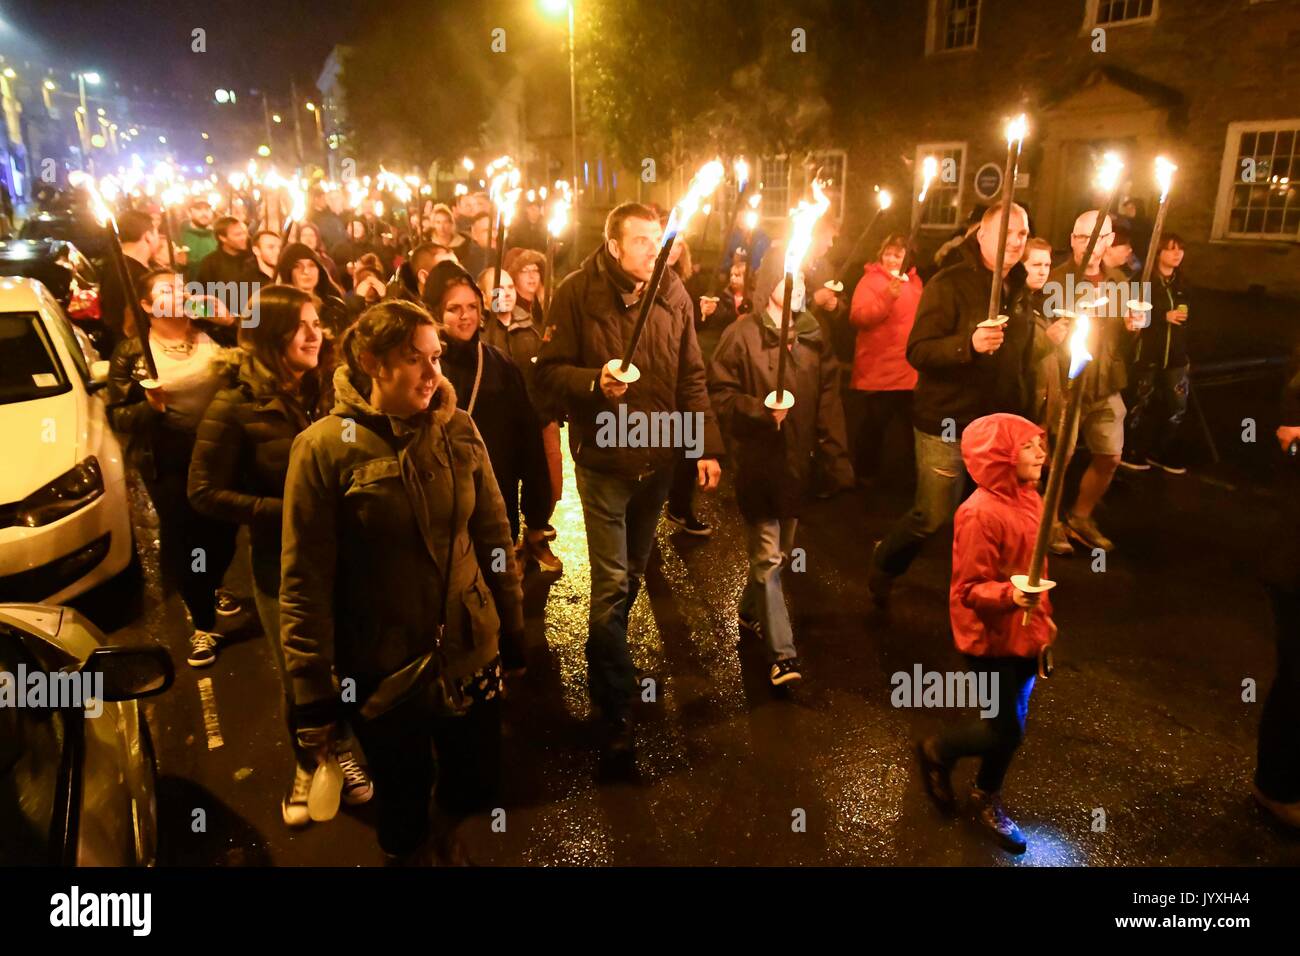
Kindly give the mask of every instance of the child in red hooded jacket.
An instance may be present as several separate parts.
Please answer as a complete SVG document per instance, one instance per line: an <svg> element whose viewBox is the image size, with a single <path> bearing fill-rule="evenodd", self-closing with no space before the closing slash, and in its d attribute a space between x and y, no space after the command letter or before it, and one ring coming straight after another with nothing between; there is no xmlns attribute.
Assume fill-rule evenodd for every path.
<svg viewBox="0 0 1300 956"><path fill-rule="evenodd" d="M1041 650L1055 638L1048 595L1021 592L1009 581L1012 574L1027 573L1042 512L1042 501L1037 489L1046 455L1044 430L1022 417L1000 413L974 420L963 432L961 442L963 461L979 488L959 507L955 517L950 616L955 642L979 680L992 683L998 706L995 715L954 727L917 744L926 793L946 812L956 808L949 772L959 757L979 756L981 760L971 800L980 823L1009 851L1023 854L1027 843L1013 820L1004 812L999 794L1009 765L1024 736L1024 726Z"/></svg>

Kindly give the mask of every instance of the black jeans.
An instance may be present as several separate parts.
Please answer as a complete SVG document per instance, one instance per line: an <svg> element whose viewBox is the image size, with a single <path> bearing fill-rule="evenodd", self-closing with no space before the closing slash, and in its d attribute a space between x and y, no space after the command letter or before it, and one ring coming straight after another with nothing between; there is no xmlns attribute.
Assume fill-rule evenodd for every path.
<svg viewBox="0 0 1300 956"><path fill-rule="evenodd" d="M914 468L911 429L912 392L903 390L873 391L846 389L843 394L848 425L848 432L855 473L859 479L887 479L893 484L903 484ZM888 448L901 453L903 460L891 460L885 453Z"/></svg>
<svg viewBox="0 0 1300 956"><path fill-rule="evenodd" d="M1274 616L1277 666L1274 681L1265 699L1260 721L1255 784L1269 798L1285 803L1300 802L1300 591L1274 586L1268 588Z"/></svg>
<svg viewBox="0 0 1300 956"><path fill-rule="evenodd" d="M686 458L683 454L674 467L667 503L669 513L679 517L686 517L693 514L693 500L694 490L698 482L698 458Z"/></svg>
<svg viewBox="0 0 1300 956"><path fill-rule="evenodd" d="M160 567L164 580L178 591L189 613L193 627L198 630L213 631L216 623L215 592L221 584L235 553L238 525L201 515L191 507L187 494L189 460L164 460L161 456L156 459L158 476L145 482L159 521Z"/></svg>
<svg viewBox="0 0 1300 956"><path fill-rule="evenodd" d="M475 702L464 716L449 717L438 714L432 692L422 692L370 722L354 717L354 726L369 763L378 811L378 838L382 850L400 856L418 849L429 836L431 795L436 784L438 809L451 816L462 816L483 808L497 791L500 762L500 697Z"/></svg>
<svg viewBox="0 0 1300 956"><path fill-rule="evenodd" d="M943 763L951 766L960 757L977 756L982 758L975 785L985 792L999 792L1014 755L1023 740L1029 700L1037 673L1037 659L1021 657L980 657L964 655L968 669L978 674L996 675L998 710L995 717L978 719L941 732L937 739L937 753Z"/></svg>

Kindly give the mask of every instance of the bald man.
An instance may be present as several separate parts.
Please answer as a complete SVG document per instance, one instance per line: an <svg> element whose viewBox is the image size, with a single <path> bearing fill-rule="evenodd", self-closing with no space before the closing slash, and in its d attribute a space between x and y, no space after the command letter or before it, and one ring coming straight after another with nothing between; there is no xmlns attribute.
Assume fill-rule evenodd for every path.
<svg viewBox="0 0 1300 956"><path fill-rule="evenodd" d="M1081 304L1105 295L1108 300L1093 313L1089 349L1094 358L1082 374L1083 404L1077 433L1066 437L1072 448L1081 435L1092 457L1081 481L1075 502L1067 511L1062 522L1069 539L1089 549L1111 550L1114 544L1098 527L1092 514L1107 490L1118 467L1123 450L1126 408L1120 393L1127 383L1125 363L1125 336L1140 328L1138 320L1127 312L1126 301L1142 296L1124 293L1127 277L1121 270L1106 266L1104 262L1116 236L1109 215L1103 222L1099 238L1085 269L1082 260L1099 213L1094 209L1077 217L1071 235L1072 256L1050 273L1047 287L1068 310L1076 311Z"/></svg>
<svg viewBox="0 0 1300 956"><path fill-rule="evenodd" d="M930 536L951 520L964 496L967 476L961 453L960 435L969 422L992 413L1032 414L1035 393L1034 322L1021 258L1028 238L1028 221L1024 208L1012 204L1004 256L996 271L1003 285L1002 312L1008 317L1006 323L989 328L986 322L998 248L1002 207L999 203L985 213L976 232L958 246L958 261L937 273L923 289L905 356L919 374L913 397L913 418L917 473L916 497L912 509L898 520L875 549L867 581L873 602L882 610L887 607L894 580L905 572Z"/></svg>

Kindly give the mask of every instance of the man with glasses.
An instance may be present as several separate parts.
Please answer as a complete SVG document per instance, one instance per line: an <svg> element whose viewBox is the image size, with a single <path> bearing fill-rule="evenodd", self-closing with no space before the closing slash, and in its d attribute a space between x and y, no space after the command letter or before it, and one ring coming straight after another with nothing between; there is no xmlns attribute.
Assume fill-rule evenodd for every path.
<svg viewBox="0 0 1300 956"><path fill-rule="evenodd" d="M1103 264L1115 236L1110 216L1104 220L1098 241L1086 266L1082 261L1099 212L1093 209L1076 218L1071 237L1072 256L1052 271L1044 291L1064 308L1076 312L1087 305L1092 321L1089 350L1094 357L1082 374L1083 404L1077 434L1053 438L1071 442L1067 462L1080 435L1092 456L1081 481L1075 502L1068 510L1063 522L1068 537L1087 548L1111 551L1113 543L1097 526L1092 513L1110 485L1123 453L1125 406L1120 393L1127 383L1124 349L1125 330L1136 331L1140 320L1127 313L1126 301L1137 296L1126 295L1126 276L1121 270ZM1061 344L1064 354L1069 344Z"/></svg>
<svg viewBox="0 0 1300 956"><path fill-rule="evenodd" d="M707 392L705 371L696 339L691 298L673 270L666 270L632 360L641 376L630 384L615 378L606 364L621 357L633 330L662 239L658 214L640 203L623 203L608 213L603 242L556 290L537 363L535 383L545 402L567 411L576 482L584 513L591 577L591 594L586 649L589 694L604 725L609 755L627 757L633 749L630 707L637 692L636 671L627 642L628 617L636 599L655 538L655 530L681 448L648 446L632 439L633 425L625 437L609 427L610 418L627 421L669 417L682 423L676 434L685 437L685 417L703 433L697 464L699 485L709 491L719 484L722 440Z"/></svg>

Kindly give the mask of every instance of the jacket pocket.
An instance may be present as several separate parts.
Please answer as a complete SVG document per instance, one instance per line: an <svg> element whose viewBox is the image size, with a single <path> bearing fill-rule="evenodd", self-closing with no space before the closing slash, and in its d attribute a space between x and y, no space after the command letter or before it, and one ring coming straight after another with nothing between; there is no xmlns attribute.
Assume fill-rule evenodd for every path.
<svg viewBox="0 0 1300 956"><path fill-rule="evenodd" d="M375 490L373 486L387 479L400 479L400 463L396 457L385 457L372 460L359 466L352 471L350 483L344 496Z"/></svg>
<svg viewBox="0 0 1300 956"><path fill-rule="evenodd" d="M490 591L483 580L481 573L476 571L474 579L461 595L461 599L469 620L470 625L465 634L467 645L476 649L495 644L499 638L500 626L500 618Z"/></svg>

